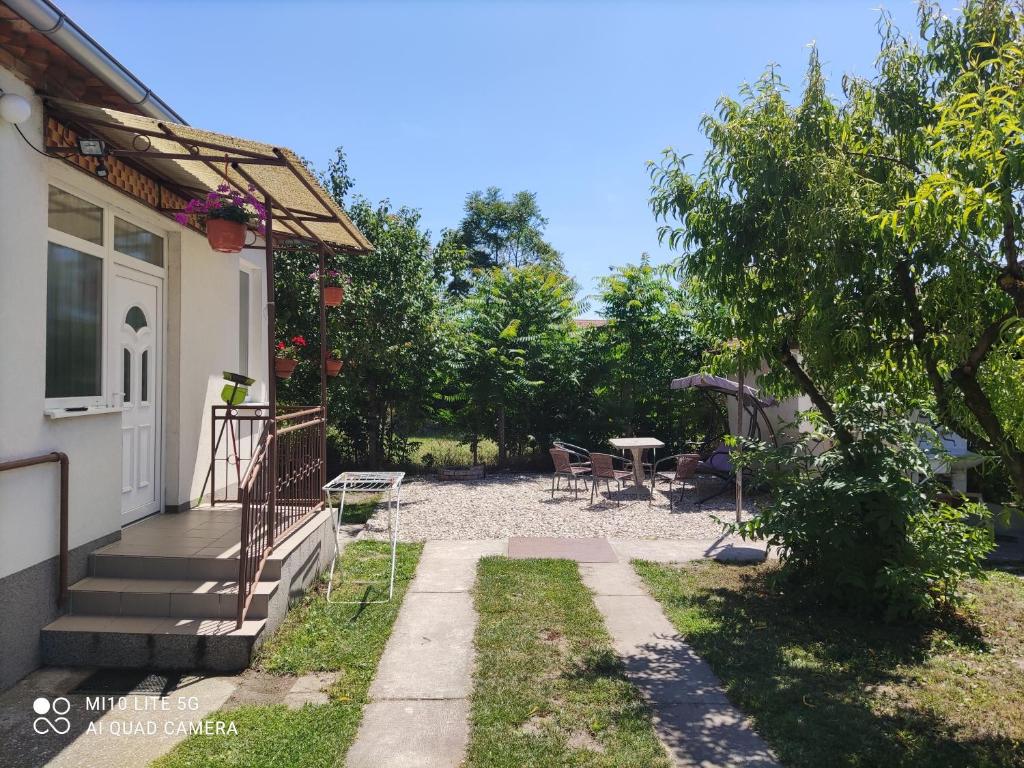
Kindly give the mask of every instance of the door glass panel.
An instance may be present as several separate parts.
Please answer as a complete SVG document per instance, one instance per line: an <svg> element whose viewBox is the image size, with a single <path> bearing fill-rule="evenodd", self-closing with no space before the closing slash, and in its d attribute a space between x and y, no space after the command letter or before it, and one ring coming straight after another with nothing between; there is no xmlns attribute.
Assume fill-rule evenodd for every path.
<svg viewBox="0 0 1024 768"><path fill-rule="evenodd" d="M102 306L102 259L70 248L48 243L46 329L46 375L45 396L52 398L100 396L101 392L102 335L101 330Z"/></svg>
<svg viewBox="0 0 1024 768"><path fill-rule="evenodd" d="M139 306L135 305L128 310L124 322L137 332L142 328L147 327L147 320L144 312Z"/></svg>
<svg viewBox="0 0 1024 768"><path fill-rule="evenodd" d="M163 238L115 216L114 247L116 251L156 266L162 267L164 260Z"/></svg>
<svg viewBox="0 0 1024 768"><path fill-rule="evenodd" d="M55 187L49 186L49 214L48 219L49 227L99 245L103 244L103 213L102 208Z"/></svg>
<svg viewBox="0 0 1024 768"><path fill-rule="evenodd" d="M141 359L141 382L140 389L141 393L140 398L142 402L149 402L148 391L148 350L144 350Z"/></svg>
<svg viewBox="0 0 1024 768"><path fill-rule="evenodd" d="M123 350L122 372L123 384L123 399L126 404L132 401L131 389L131 353L126 347Z"/></svg>

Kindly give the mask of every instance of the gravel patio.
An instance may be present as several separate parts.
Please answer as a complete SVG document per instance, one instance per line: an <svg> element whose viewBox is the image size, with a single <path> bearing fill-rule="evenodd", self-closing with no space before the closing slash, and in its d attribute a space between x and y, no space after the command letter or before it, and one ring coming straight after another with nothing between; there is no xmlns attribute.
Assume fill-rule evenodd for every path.
<svg viewBox="0 0 1024 768"><path fill-rule="evenodd" d="M423 477L408 478L403 486L399 538L405 542L444 539L491 539L515 536L547 536L577 538L602 537L633 539L708 539L722 534L721 525L714 519L733 520L735 512L733 497L728 491L698 508L695 504L697 497L693 487L687 487L683 500L670 511L668 499L659 487L652 506L646 494L637 501L631 487L608 498L597 499L590 506L590 493L581 489L577 500L571 491L559 490L551 497L551 476L547 474L496 473L478 481L444 481ZM369 521L365 535L369 538L386 538L386 513L382 506ZM748 516L755 502L748 501L744 508ZM619 507L615 502L616 496L622 501Z"/></svg>

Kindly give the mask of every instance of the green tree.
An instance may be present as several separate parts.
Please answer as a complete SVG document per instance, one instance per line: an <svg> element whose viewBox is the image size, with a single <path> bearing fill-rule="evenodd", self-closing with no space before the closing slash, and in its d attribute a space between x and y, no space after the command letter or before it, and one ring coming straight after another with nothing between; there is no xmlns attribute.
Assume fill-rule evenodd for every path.
<svg viewBox="0 0 1024 768"><path fill-rule="evenodd" d="M724 98L702 124L712 146L698 175L687 173L683 158L671 151L653 169L655 212L665 220L660 234L685 251L680 268L694 276L706 300L723 304L718 330L743 341L738 353L752 366L768 359L775 388L806 391L842 443L852 438L835 416L835 406L857 381L897 394L906 408L921 398L931 399L943 421L1001 459L1020 495L1024 495L1024 441L1019 406L1024 378L1009 332L1021 316L1021 265L1017 255L1020 208L1019 126L1010 114L1018 108L1020 15L1001 2L979 0L966 4L962 18L949 20L922 4L921 46L883 23L883 47L875 80L847 79L842 103L829 100L815 50L801 103L792 107L773 69L737 99Z"/></svg>
<svg viewBox="0 0 1024 768"><path fill-rule="evenodd" d="M476 447L482 435L492 436L497 444L499 465L506 465L510 446L521 452L529 441L529 426L538 423L535 406L542 386L552 392L551 384L566 377L566 369L574 358L575 327L573 319L579 308L575 298L576 284L563 274L538 265L506 269L494 268L480 272L470 293L463 301L459 313L459 348L447 391L448 400L453 404L453 422L462 430L476 455Z"/></svg>
<svg viewBox="0 0 1024 768"><path fill-rule="evenodd" d="M560 254L544 239L543 234L548 222L542 215L534 193L522 190L509 199L504 198L499 187L490 187L485 191L475 191L466 196L464 216L458 228L445 233L442 239L454 239L465 253L466 269L488 269L494 267L519 267L535 264L542 264L553 270L563 271ZM467 276L463 275L452 287L463 294L468 288Z"/></svg>
<svg viewBox="0 0 1024 768"><path fill-rule="evenodd" d="M588 366L586 375L587 385L595 406L594 420L589 438L599 444L616 435L654 434L665 438L673 448L681 448L684 442L695 437L705 414L703 406L691 393L673 393L668 386L672 378L697 372L706 344L696 333L689 293L670 279L668 268L651 266L648 255L644 253L639 264L619 267L602 279L599 297L603 305L602 314L608 324L589 329L585 336Z"/></svg>
<svg viewBox="0 0 1024 768"><path fill-rule="evenodd" d="M914 404L934 405L943 421L1001 459L1020 493L1024 495L1024 469L1019 428L999 406L1022 385L1019 360L997 378L994 365L1012 345L1006 333L1022 315L1014 293L1020 273L1016 256L1018 198L1012 150L1000 161L1000 143L971 137L1016 130L1008 93L1021 83L990 58L998 50L1008 69L1016 66L1019 16L1001 1L968 1L961 17L948 21L927 4L921 6L922 45L905 38L883 20L878 75L871 81L847 79L839 103L828 98L817 52L813 50L802 100L791 105L776 71L770 70L738 99L721 98L716 113L701 122L711 146L697 174L687 172L683 158L671 151L653 169L653 210L664 221L660 234L683 252L679 269L692 279L702 301L721 308L708 316L719 333L740 343L722 349L748 369L769 363L768 383L779 393L800 390L811 398L835 447L824 459L797 449L796 464L807 468L778 484L765 518L739 527L743 533L764 536L780 547L789 573L819 586L840 571L862 598L888 603L887 610L903 616L946 602L962 576L971 573L991 542L968 527L967 511L933 501L933 487L906 484L905 469L929 470L900 420ZM941 538L957 542L957 549L938 567L927 554ZM954 126L957 114L970 115L971 126ZM979 505L968 510L982 518L987 511ZM924 590L932 600L913 601Z"/></svg>
<svg viewBox="0 0 1024 768"><path fill-rule="evenodd" d="M346 206L348 215L375 247L367 254L341 253L326 266L340 270L348 279L342 306L328 311L328 349L338 351L345 365L339 378L329 381L329 413L337 440L348 460L377 467L405 458L407 438L427 415L437 377L450 350L452 324L443 291L451 254L432 246L429 233L421 228L419 211L405 207L395 208L386 200L375 205L358 195ZM279 336L302 332L317 349L319 333L316 285L316 254L305 252L278 254ZM281 385L283 400L296 403L318 402L319 370L314 360ZM352 186L343 153L340 149L323 178L341 205Z"/></svg>

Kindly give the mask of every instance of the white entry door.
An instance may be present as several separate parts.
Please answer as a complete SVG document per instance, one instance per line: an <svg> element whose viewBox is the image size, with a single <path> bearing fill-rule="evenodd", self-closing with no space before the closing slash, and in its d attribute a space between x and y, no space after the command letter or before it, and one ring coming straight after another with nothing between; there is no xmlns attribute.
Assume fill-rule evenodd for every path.
<svg viewBox="0 0 1024 768"><path fill-rule="evenodd" d="M122 406L122 524L127 524L161 509L161 472L162 464L160 430L161 418L162 334L161 279L117 264L114 274L110 320L110 380L120 395Z"/></svg>

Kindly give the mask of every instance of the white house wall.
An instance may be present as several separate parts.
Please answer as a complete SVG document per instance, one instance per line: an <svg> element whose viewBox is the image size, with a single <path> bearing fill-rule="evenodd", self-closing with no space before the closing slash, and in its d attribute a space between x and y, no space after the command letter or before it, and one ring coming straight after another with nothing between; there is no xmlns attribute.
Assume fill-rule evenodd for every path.
<svg viewBox="0 0 1024 768"><path fill-rule="evenodd" d="M222 371L238 369L239 269L244 260L258 292L250 297L250 372L258 381L252 392L256 398L266 397L266 341L258 332L264 326L263 253L257 250L241 256L213 252L201 235L140 204L105 183L59 159L43 156L28 146L11 125L0 123L0 461L55 451L66 452L70 461L69 527L72 581L84 575L87 552L121 535L121 413L115 412L53 419L45 416L45 377L48 183L56 183L124 214L167 237L164 284L163 405L163 500L165 509L178 510L195 503L209 466L210 406L219 401ZM39 639L30 627L54 612L59 502L57 464L0 472L0 610L7 623L0 630L0 690L30 669ZM0 67L0 89L25 96L32 104L32 118L19 127L36 148L42 148L44 106L25 83Z"/></svg>
<svg viewBox="0 0 1024 768"><path fill-rule="evenodd" d="M10 125L0 125L0 376L0 458L22 457L57 450L67 453L70 459L69 535L71 548L111 533L120 526L120 415L112 414L53 420L44 417L45 370L48 173L60 161L46 158L33 151ZM58 553L58 477L55 464L0 473L0 578ZM0 68L0 86L7 92L19 93L33 102L32 118L20 128L38 148L42 142L42 104L25 84Z"/></svg>

